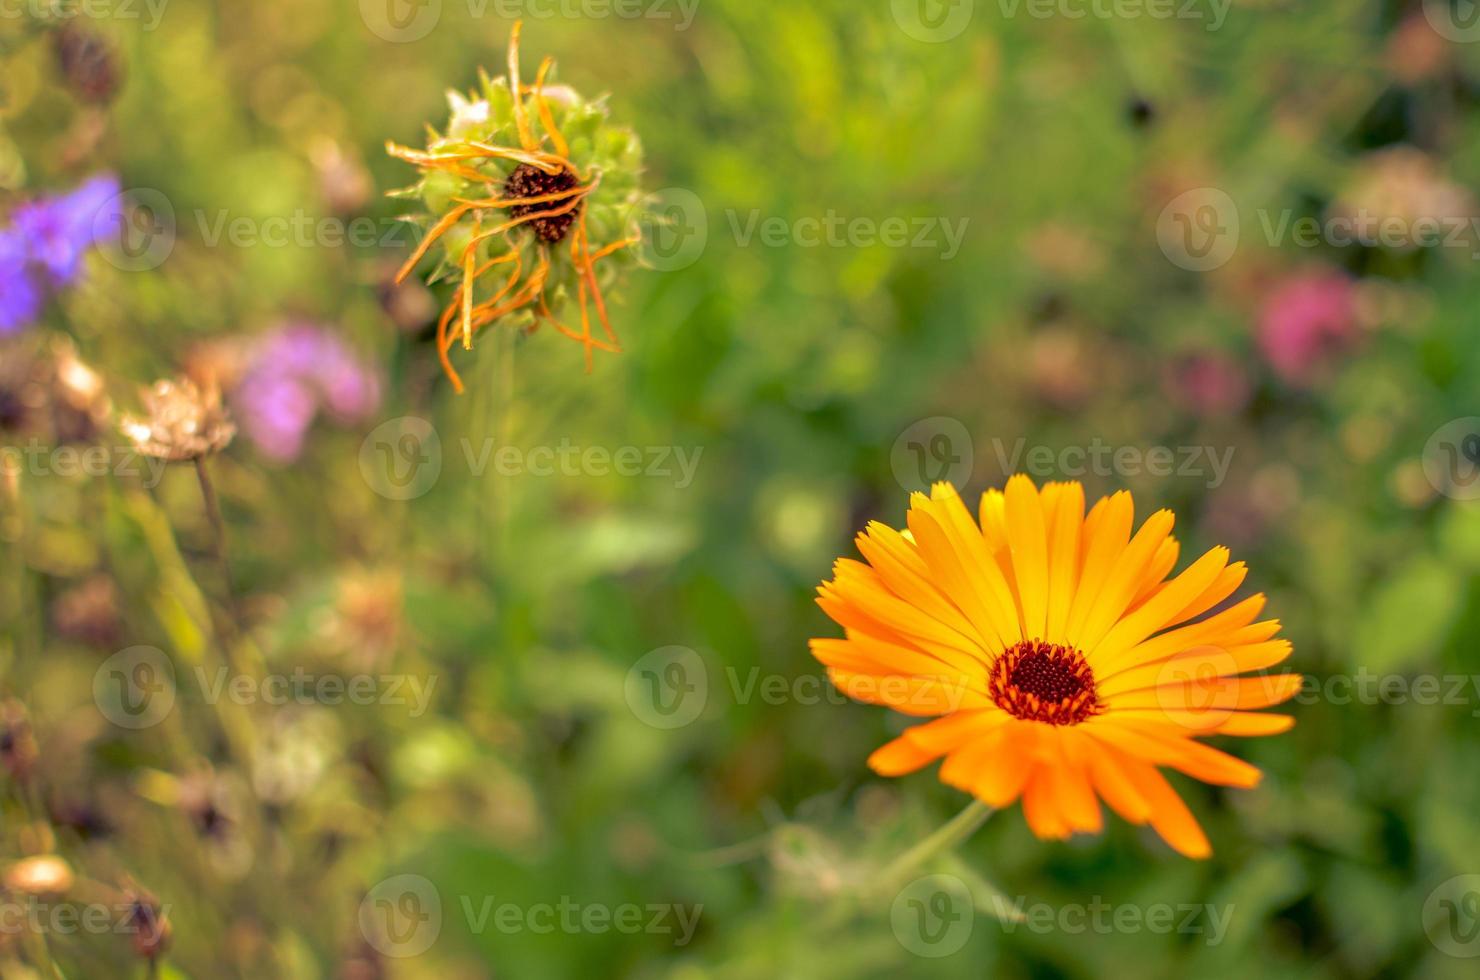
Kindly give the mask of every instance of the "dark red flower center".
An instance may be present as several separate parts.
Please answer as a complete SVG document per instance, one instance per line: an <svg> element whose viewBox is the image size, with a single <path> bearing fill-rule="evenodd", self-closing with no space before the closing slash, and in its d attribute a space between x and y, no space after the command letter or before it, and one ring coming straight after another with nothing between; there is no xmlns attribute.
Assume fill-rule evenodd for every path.
<svg viewBox="0 0 1480 980"><path fill-rule="evenodd" d="M553 174L527 163L517 166L505 181L503 200L539 198L571 191L579 186L579 178L568 168ZM571 208L572 195L553 200L530 204L519 204L509 207L513 218L523 218L533 215L545 215L528 222L542 241L557 243L564 239L579 214L584 202L579 202Z"/></svg>
<svg viewBox="0 0 1480 980"><path fill-rule="evenodd" d="M998 656L990 668L988 686L992 697L999 706L1016 717L1058 725L1078 724L1098 713L1102 709L1096 691L1093 672L1082 654L1074 648L1037 640L1019 642Z"/></svg>

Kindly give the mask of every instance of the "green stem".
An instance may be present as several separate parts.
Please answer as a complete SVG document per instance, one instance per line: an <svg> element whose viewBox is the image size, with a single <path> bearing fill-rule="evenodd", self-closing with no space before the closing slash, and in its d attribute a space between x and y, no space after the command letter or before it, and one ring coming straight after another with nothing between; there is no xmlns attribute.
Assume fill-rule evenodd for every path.
<svg viewBox="0 0 1480 980"><path fill-rule="evenodd" d="M212 552L221 574L225 591L229 602L234 598L234 586L227 554L226 531L214 485L209 474L204 457L196 457L193 461L207 517L212 529Z"/></svg>
<svg viewBox="0 0 1480 980"><path fill-rule="evenodd" d="M971 836L987 819L994 809L978 800L974 800L957 815L932 834L903 853L888 865L879 876L878 887L885 890L897 887L903 880L923 865L938 855L950 850Z"/></svg>

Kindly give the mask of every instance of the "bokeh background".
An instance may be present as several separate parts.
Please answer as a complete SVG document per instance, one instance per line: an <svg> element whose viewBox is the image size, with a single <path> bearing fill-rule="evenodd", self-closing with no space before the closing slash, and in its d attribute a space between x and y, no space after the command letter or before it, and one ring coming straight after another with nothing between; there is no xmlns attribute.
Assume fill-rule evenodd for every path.
<svg viewBox="0 0 1480 980"><path fill-rule="evenodd" d="M1480 510L1480 234L1480 28L1470 4L1437 2L909 2L326 0L100 2L96 6L0 5L0 420L7 448L0 507L4 903L0 975L8 977L875 977L1474 976L1480 934L1479 752ZM882 900L867 887L883 865L967 802L928 773L881 781L863 763L903 720L827 693L805 641L836 632L811 596L867 519L897 524L921 480L949 478L971 496L1015 471L1135 492L1140 516L1173 507L1186 555L1227 543L1296 645L1291 667L1311 677L1291 734L1230 746L1267 773L1255 791L1226 791L1176 779L1215 846L1212 860L1194 863L1114 818L1103 837L1043 844L1010 809L928 870L965 883L978 907ZM390 280L417 240L385 193L416 178L382 143L419 143L482 66L500 74L512 19L523 16L526 73L552 53L562 81L609 102L647 147L648 265L608 295L626 350L583 374L582 349L550 332L497 331L457 358L470 392L459 398L439 372L430 335L446 287ZM227 572L194 466L134 459L118 423L158 377L221 382L239 433L204 465L220 500ZM123 220L121 244L76 222L82 206ZM108 928L59 925L61 907L106 908ZM1037 925L1003 923L993 893L1038 913ZM110 693L118 681L147 703L143 723ZM245 677L247 695L211 694L220 676Z"/></svg>

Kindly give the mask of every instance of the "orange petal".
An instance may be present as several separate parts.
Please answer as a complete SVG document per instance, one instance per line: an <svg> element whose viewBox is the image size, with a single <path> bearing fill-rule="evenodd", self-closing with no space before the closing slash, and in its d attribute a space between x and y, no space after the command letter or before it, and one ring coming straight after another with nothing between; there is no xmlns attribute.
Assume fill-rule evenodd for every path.
<svg viewBox="0 0 1480 980"><path fill-rule="evenodd" d="M1139 825L1146 823L1149 816L1149 805L1127 776L1116 752L1107 745L1094 742L1086 752L1092 784L1099 796L1126 821ZM1076 737L1088 739L1083 733L1075 731Z"/></svg>
<svg viewBox="0 0 1480 980"><path fill-rule="evenodd" d="M1110 745L1122 753L1152 764L1170 766L1186 774L1211 784L1251 788L1259 782L1261 774L1257 768L1232 756L1193 740L1175 726L1146 721L1100 718L1085 726L1087 735Z"/></svg>
<svg viewBox="0 0 1480 980"><path fill-rule="evenodd" d="M1152 826L1171 847L1187 857L1202 859L1211 856L1211 847L1204 833L1186 805L1162 775L1151 766L1127 757L1122 757L1126 774L1150 808L1149 819Z"/></svg>
<svg viewBox="0 0 1480 980"><path fill-rule="evenodd" d="M906 730L902 735L878 749L868 759L869 766L881 776L898 776L912 772L969 742L984 740L1010 716L996 709L958 712Z"/></svg>
<svg viewBox="0 0 1480 980"><path fill-rule="evenodd" d="M1067 637L1082 650L1092 649L1124 613L1136 591L1140 578L1173 527L1174 517L1169 510L1155 512L1146 520L1119 556L1114 569L1108 570L1104 581L1077 635L1071 631Z"/></svg>
<svg viewBox="0 0 1480 980"><path fill-rule="evenodd" d="M1156 632L1175 622L1172 617L1193 598L1203 593L1219 576L1226 564L1228 553L1225 549L1213 549L1196 561L1138 609L1126 615L1109 630L1098 644L1085 651L1092 664L1113 665L1129 650Z"/></svg>
<svg viewBox="0 0 1480 980"><path fill-rule="evenodd" d="M1112 704L1118 694L1168 683L1236 675L1265 669L1283 662L1290 656L1293 648L1289 640L1276 640L1231 647L1199 646L1160 662L1120 672L1096 685L1102 700Z"/></svg>
<svg viewBox="0 0 1480 980"><path fill-rule="evenodd" d="M1078 555L1084 519L1084 498L1082 485L1075 483L1052 483L1044 488L1043 497L1048 529L1049 570L1047 623L1044 638L1050 642L1059 642L1063 640L1071 603L1078 583Z"/></svg>
<svg viewBox="0 0 1480 980"><path fill-rule="evenodd" d="M854 700L891 707L902 713L917 716L937 716L969 708L985 707L993 703L984 693L971 691L967 677L913 677L855 674L835 668L827 668L828 677L839 691Z"/></svg>
<svg viewBox="0 0 1480 980"><path fill-rule="evenodd" d="M1033 833L1041 839L1064 839L1070 835L1071 829L1068 822L1062 814L1054 785L1053 768L1041 767L1035 770L1029 780L1023 796L1024 815Z"/></svg>
<svg viewBox="0 0 1480 980"><path fill-rule="evenodd" d="M1132 498L1129 493L1121 491L1098 502L1087 517L1081 542L1082 560L1079 582L1070 609L1065 636L1072 642L1078 635L1099 593L1115 570L1118 561L1129 539L1134 514Z"/></svg>
<svg viewBox="0 0 1480 980"><path fill-rule="evenodd" d="M1070 738L1070 732L1063 728L1056 728L1053 733L1060 753L1061 763L1054 770L1055 794L1064 818L1073 830L1096 833L1103 829L1102 815L1090 783L1084 743L1076 738Z"/></svg>
<svg viewBox="0 0 1480 980"><path fill-rule="evenodd" d="M1181 682L1139 689L1118 694L1109 703L1109 710L1164 708L1162 709L1200 711L1211 713L1262 708L1281 703L1295 696L1303 685L1304 677L1295 673L1241 677L1198 677Z"/></svg>
<svg viewBox="0 0 1480 980"><path fill-rule="evenodd" d="M1048 600L1047 530L1040 496L1031 479L1020 474L1009 479L1004 492L1008 540L1023 620L1023 635L1031 637L1045 637Z"/></svg>

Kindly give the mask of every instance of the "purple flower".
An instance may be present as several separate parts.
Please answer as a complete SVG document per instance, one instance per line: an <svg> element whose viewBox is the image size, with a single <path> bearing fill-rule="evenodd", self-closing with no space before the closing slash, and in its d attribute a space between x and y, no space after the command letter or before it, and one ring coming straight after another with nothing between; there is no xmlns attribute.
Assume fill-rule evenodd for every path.
<svg viewBox="0 0 1480 980"><path fill-rule="evenodd" d="M31 261L44 271L52 288L63 288L72 284L79 274L83 257L121 214L118 199L121 192L116 178L106 174L87 181L69 193L28 203L16 209L13 218L14 227L24 241Z"/></svg>
<svg viewBox="0 0 1480 980"><path fill-rule="evenodd" d="M25 203L15 209L9 228L0 229L0 334L17 332L33 323L41 313L46 292L71 286L80 274L84 255L121 216L119 182L110 174L90 179L70 192Z"/></svg>
<svg viewBox="0 0 1480 980"><path fill-rule="evenodd" d="M314 324L298 323L281 327L264 337L255 347L232 399L245 432L266 456L281 462L291 462L301 454L308 430L322 408L338 422L351 423L367 417L379 407L380 384L373 370L355 355L333 331Z"/></svg>
<svg viewBox="0 0 1480 980"><path fill-rule="evenodd" d="M0 335L16 333L28 326L39 316L42 306L42 294L29 275L26 265L26 254L19 236L11 231L0 230Z"/></svg>

